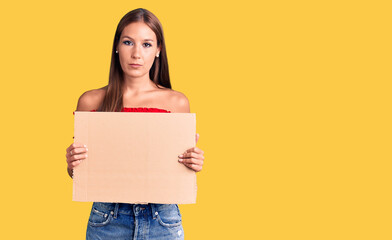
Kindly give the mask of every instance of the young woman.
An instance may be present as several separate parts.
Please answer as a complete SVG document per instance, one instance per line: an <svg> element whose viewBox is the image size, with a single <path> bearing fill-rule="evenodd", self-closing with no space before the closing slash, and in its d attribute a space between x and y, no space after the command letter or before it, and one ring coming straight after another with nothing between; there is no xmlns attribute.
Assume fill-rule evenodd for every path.
<svg viewBox="0 0 392 240"><path fill-rule="evenodd" d="M120 20L115 34L113 46L109 79L108 85L102 88L88 91L82 94L78 100L77 111L133 112L138 111L148 112L189 113L190 109L187 97L183 94L171 89L163 30L160 22L155 15L145 9L140 8L129 12ZM181 215L177 204L157 204L153 203L143 204L111 203L94 202L91 211L88 223L86 235L86 239L184 239ZM87 145L73 143L66 149L67 155L68 173L72 177L73 169L86 159L88 151ZM179 162L197 172L201 171L204 159L204 152L196 146L179 154ZM196 143L200 135L196 134Z"/></svg>

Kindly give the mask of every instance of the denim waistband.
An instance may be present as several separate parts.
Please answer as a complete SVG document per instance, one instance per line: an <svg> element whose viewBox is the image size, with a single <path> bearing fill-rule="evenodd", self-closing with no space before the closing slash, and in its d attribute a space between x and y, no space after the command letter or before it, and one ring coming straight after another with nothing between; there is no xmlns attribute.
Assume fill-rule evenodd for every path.
<svg viewBox="0 0 392 240"><path fill-rule="evenodd" d="M152 203L140 204L120 203L98 202L94 202L93 204L98 207L102 209L106 209L108 212L113 211L113 217L116 218L118 213L123 214L129 215L133 215L141 210L147 209L147 212L150 212L153 218L155 219L158 211L164 210L166 208L172 207L172 206L177 204L160 204Z"/></svg>

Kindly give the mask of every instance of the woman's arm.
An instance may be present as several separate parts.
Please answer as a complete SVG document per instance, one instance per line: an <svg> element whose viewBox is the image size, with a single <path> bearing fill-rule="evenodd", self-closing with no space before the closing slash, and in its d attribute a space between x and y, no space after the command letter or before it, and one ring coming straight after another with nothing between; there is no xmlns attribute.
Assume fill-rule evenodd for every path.
<svg viewBox="0 0 392 240"><path fill-rule="evenodd" d="M80 162L86 159L87 155L87 150L88 152L87 146L81 143L75 144L77 143L72 143L66 150L67 166L67 170L68 174L72 179L73 173L73 168L80 164ZM80 96L77 105L76 111L89 111L94 110L98 108L103 96L104 91L101 89L97 89L95 90L91 90L84 93Z"/></svg>
<svg viewBox="0 0 392 240"><path fill-rule="evenodd" d="M191 169L197 172L201 171L204 163L204 151L199 148L195 146L195 147L188 149L183 153L181 153L178 157L178 161L186 166ZM174 105L176 106L175 112L190 113L190 106L189 101L185 95L181 93L177 92L178 93L176 97L177 98ZM199 138L199 134L196 134L196 142L197 144Z"/></svg>

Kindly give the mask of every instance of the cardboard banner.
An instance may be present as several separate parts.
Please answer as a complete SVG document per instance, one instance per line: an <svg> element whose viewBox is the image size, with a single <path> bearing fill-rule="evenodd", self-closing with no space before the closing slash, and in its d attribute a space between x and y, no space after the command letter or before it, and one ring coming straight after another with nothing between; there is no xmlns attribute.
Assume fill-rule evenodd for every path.
<svg viewBox="0 0 392 240"><path fill-rule="evenodd" d="M178 161L178 156L188 149L196 145L196 113L162 113L140 112L95 112L75 111L74 142L86 144L88 149L88 157L75 167L73 173L73 201L140 203L183 204L196 203L197 186L196 179L196 173Z"/></svg>

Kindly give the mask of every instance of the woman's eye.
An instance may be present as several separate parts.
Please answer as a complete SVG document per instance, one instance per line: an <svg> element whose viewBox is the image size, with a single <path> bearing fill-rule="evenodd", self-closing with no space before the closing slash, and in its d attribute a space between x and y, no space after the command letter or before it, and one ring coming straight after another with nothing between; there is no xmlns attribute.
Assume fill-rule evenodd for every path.
<svg viewBox="0 0 392 240"><path fill-rule="evenodd" d="M123 43L127 45L130 45L127 43L132 43L129 41L124 41Z"/></svg>
<svg viewBox="0 0 392 240"><path fill-rule="evenodd" d="M151 47L152 45L148 43L145 43L145 47L147 44L147 47Z"/></svg>

